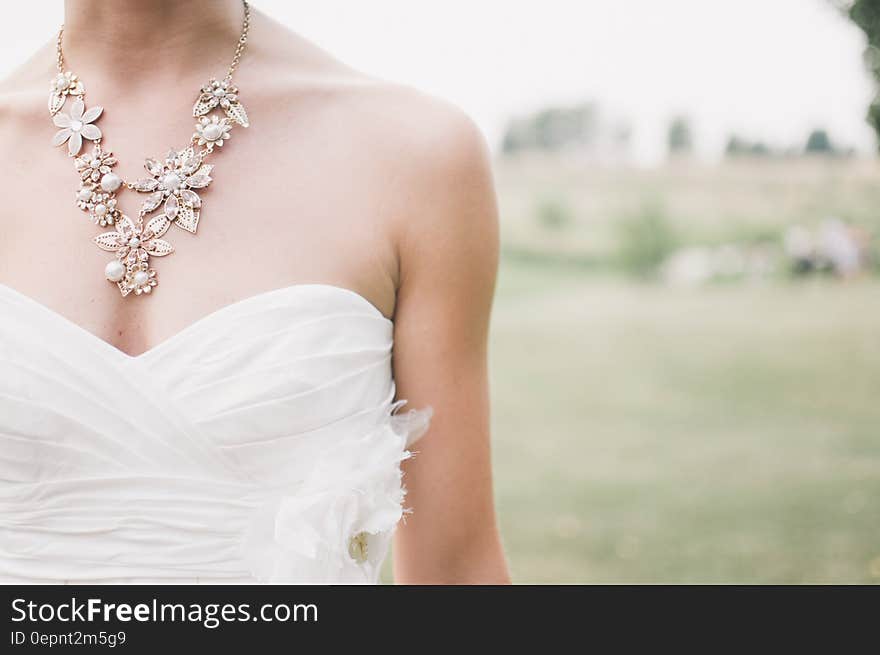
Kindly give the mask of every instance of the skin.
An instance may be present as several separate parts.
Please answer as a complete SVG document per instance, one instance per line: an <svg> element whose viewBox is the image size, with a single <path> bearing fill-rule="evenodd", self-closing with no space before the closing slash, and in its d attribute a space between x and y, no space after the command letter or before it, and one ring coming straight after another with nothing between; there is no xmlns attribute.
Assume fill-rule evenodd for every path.
<svg viewBox="0 0 880 655"><path fill-rule="evenodd" d="M173 227L167 236L177 251L153 262L161 281L153 296L125 299L103 277L103 267L113 257L91 243L98 230L72 201L78 180L65 148L48 144L55 131L46 109L49 82L55 74L53 41L0 84L0 142L7 145L0 169L8 189L0 215L0 282L25 294L129 355L143 353L214 310L258 293L294 284L321 283L353 289L395 322L393 367L399 395L414 407L433 406L431 431L416 445L417 455L404 464L408 506L414 509L395 535L394 574L399 583L508 583L509 577L496 525L490 464L487 335L498 255L497 212L487 150L478 129L459 110L413 90L371 78L343 64L254 9L248 48L234 79L251 120L250 129L234 128L232 139L212 157L214 182L202 194L204 210L197 237ZM171 146L182 147L194 130L190 109L200 86L211 76L223 77L239 33L243 11L238 0L76 0L65 5L65 68L77 72L87 87L86 104L106 108L97 124L105 134L104 147L121 160L113 171L128 181L144 177L143 158L163 156ZM127 190L118 194L122 212L135 217L143 196Z"/></svg>

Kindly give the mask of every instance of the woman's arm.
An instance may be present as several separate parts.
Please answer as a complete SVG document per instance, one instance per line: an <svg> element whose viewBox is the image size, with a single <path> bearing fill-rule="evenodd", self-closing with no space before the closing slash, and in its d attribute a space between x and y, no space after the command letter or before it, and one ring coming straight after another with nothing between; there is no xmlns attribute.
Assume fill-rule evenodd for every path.
<svg viewBox="0 0 880 655"><path fill-rule="evenodd" d="M433 135L431 147L426 149L408 179L418 215L408 223L399 241L400 276L395 321L394 370L399 398L408 399L410 408L433 406L434 414L429 432L414 445L415 457L404 463L407 506L413 509L396 532L394 547L395 581L406 584L490 584L509 583L509 576L497 528L492 489L487 362L487 335L498 260L498 217L489 159L482 136L469 120L444 108L420 127Z"/></svg>

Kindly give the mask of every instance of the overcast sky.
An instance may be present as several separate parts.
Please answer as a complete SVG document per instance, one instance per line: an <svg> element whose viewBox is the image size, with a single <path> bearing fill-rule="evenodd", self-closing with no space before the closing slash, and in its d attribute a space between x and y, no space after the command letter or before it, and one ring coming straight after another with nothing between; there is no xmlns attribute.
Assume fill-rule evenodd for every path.
<svg viewBox="0 0 880 655"><path fill-rule="evenodd" d="M639 161L650 164L663 156L665 126L671 115L681 112L692 117L701 154L710 157L719 153L731 130L781 146L801 144L812 126L826 127L836 141L870 153L874 139L863 118L873 91L862 65L863 35L823 0L443 0L256 0L252 3L360 69L446 97L465 109L478 121L494 145L498 140L508 117L547 105L596 100L611 119L629 121L634 128L633 141ZM17 3L17 20L0 23L0 73L10 69L51 36L61 19L62 1Z"/></svg>

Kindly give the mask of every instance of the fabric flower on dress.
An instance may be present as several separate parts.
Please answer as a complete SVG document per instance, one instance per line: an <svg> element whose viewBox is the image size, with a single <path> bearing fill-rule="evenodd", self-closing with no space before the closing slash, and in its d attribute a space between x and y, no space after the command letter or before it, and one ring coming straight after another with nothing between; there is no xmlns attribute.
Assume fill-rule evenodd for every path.
<svg viewBox="0 0 880 655"><path fill-rule="evenodd" d="M54 124L61 129L55 134L52 140L52 145L59 146L67 142L69 154L74 156L80 153L83 138L93 140L100 139L102 135L100 129L92 123L101 115L103 108L97 105L85 111L85 105L82 99L78 98L71 107L69 113L56 113L53 118Z"/></svg>
<svg viewBox="0 0 880 655"><path fill-rule="evenodd" d="M115 262L109 263L106 270L108 279L117 283L123 296L135 291L136 295L150 292L158 283L155 272L149 266L149 256L161 257L170 254L174 250L172 245L161 238L170 227L170 220L164 215L153 218L144 226L141 216L135 220L123 215L116 222L114 231L105 232L95 237L95 243L103 250L115 253L118 261L123 267L114 266Z"/></svg>
<svg viewBox="0 0 880 655"><path fill-rule="evenodd" d="M243 557L254 577L269 583L319 583L324 580L339 579L370 584L375 581L387 552L394 529L404 514L401 462L411 456L406 444L425 431L431 410L407 413L406 418L390 415L399 405L395 404L379 422L367 432L326 446L306 478L294 484L288 492L270 496L254 513L242 540Z"/></svg>
<svg viewBox="0 0 880 655"><path fill-rule="evenodd" d="M67 71L57 75L50 84L50 93L48 101L48 106L51 116L59 111L64 104L68 95L81 96L84 94L85 90L82 83L73 72Z"/></svg>
<svg viewBox="0 0 880 655"><path fill-rule="evenodd" d="M216 146L223 146L225 140L229 140L231 126L226 118L221 119L213 115L210 119L207 117L202 117L196 125L193 139L197 141L199 146L206 146L209 152Z"/></svg>
<svg viewBox="0 0 880 655"><path fill-rule="evenodd" d="M219 105L230 120L244 127L249 127L248 115L238 99L238 89L227 80L219 81L213 78L201 89L201 93L193 108L193 116L197 117L204 116Z"/></svg>
<svg viewBox="0 0 880 655"><path fill-rule="evenodd" d="M206 187L213 181L210 175L214 165L203 164L200 156L196 154L192 146L181 151L170 150L163 163L150 158L145 161L145 168L153 177L136 181L132 187L139 192L150 193L142 205L141 212L147 214L154 211L164 202L164 214L178 226L194 234L197 228L201 203L200 196L193 190Z"/></svg>

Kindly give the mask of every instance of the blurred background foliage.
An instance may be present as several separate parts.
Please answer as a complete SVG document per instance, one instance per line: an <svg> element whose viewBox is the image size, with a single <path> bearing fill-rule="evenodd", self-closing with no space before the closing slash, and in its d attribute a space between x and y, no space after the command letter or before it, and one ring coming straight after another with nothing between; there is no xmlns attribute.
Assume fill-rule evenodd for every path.
<svg viewBox="0 0 880 655"><path fill-rule="evenodd" d="M880 574L880 278L877 273L880 224L880 166L875 158L859 156L820 125L783 148L743 134L730 134L722 161L708 162L692 157L697 136L685 112L668 119L666 163L648 168L633 164L629 151L632 125L605 115L597 101L577 104L550 107L512 118L502 140L496 168L502 220L502 259L492 332L492 363L496 480L500 518L515 580L523 582L879 582ZM880 0L836 3L868 34L868 65L880 60ZM867 113L876 128L880 114L876 104Z"/></svg>
<svg viewBox="0 0 880 655"><path fill-rule="evenodd" d="M867 66L876 80L880 80L880 2L876 0L832 0L835 4L848 14L851 20L864 31L867 41L867 46L865 52L865 61ZM880 100L875 95L875 99L868 108L867 119L877 134L880 135Z"/></svg>

